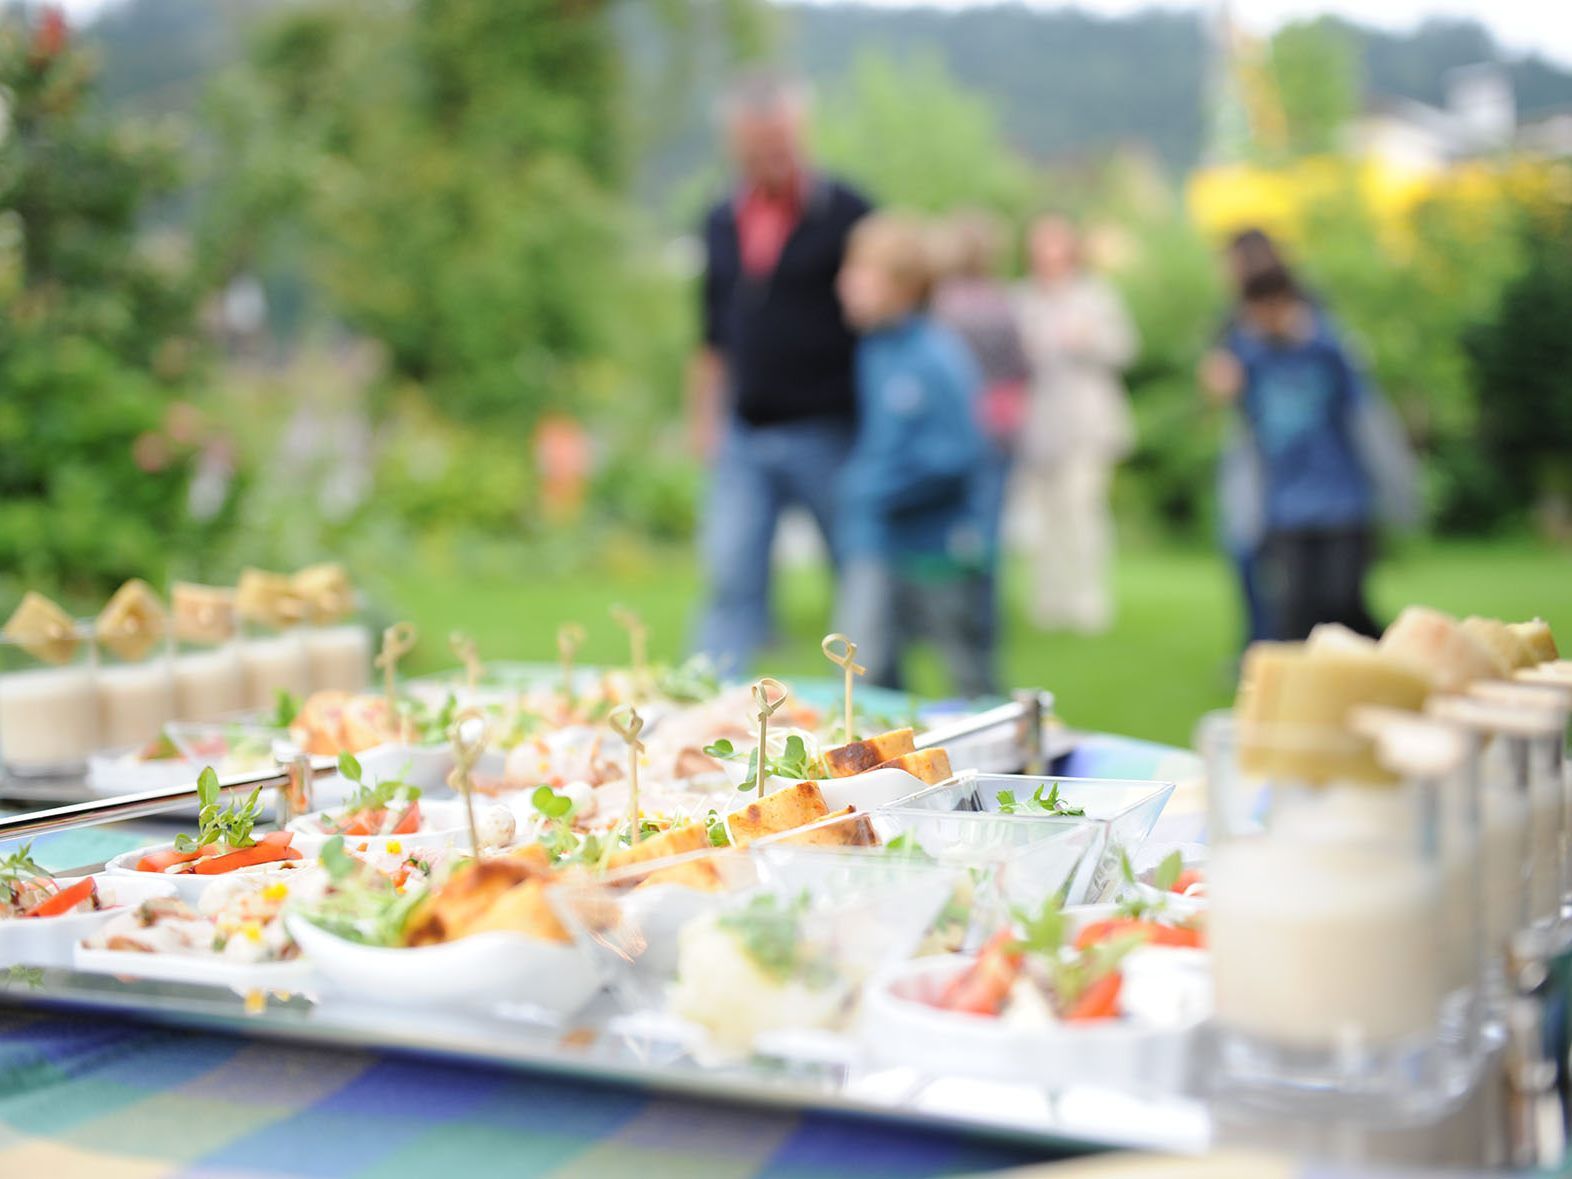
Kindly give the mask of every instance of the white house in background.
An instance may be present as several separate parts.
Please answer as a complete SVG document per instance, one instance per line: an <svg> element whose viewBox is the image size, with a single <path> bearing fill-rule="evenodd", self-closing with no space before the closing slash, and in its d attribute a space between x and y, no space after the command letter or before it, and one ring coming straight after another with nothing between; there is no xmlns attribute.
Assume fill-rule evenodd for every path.
<svg viewBox="0 0 1572 1179"><path fill-rule="evenodd" d="M1348 137L1354 151L1410 171L1439 171L1458 161L1516 149L1549 155L1572 155L1572 111L1555 113L1528 123L1519 123L1510 74L1496 63L1482 63L1453 70L1446 76L1446 106L1437 107L1406 98L1381 98L1349 126Z"/></svg>

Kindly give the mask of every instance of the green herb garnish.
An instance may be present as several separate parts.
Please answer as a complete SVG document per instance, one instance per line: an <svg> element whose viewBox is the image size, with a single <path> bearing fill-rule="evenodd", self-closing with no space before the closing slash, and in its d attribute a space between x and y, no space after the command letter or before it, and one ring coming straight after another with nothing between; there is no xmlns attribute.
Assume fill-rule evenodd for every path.
<svg viewBox="0 0 1572 1179"><path fill-rule="evenodd" d="M713 808L708 811L705 822L710 847L727 847L731 845L729 834L723 817Z"/></svg>
<svg viewBox="0 0 1572 1179"><path fill-rule="evenodd" d="M285 689L278 689L275 694L274 708L269 727L281 729L288 729L297 718L302 706L300 697Z"/></svg>
<svg viewBox="0 0 1572 1179"><path fill-rule="evenodd" d="M31 858L32 841L22 845L10 855L0 859L0 883L11 884L21 884L36 879L52 879L52 874Z"/></svg>
<svg viewBox="0 0 1572 1179"><path fill-rule="evenodd" d="M388 878L365 865L348 852L342 836L335 836L324 845L320 857L333 885L324 896L299 910L302 916L324 930L351 941L374 946L396 946L402 944L404 929L412 912L425 896L423 888L409 888L401 894Z"/></svg>
<svg viewBox="0 0 1572 1179"><path fill-rule="evenodd" d="M800 734L787 735L781 756L765 758L765 776L799 780L811 780L824 776L820 759L809 754L806 743ZM720 739L703 748L702 752L718 760L742 760L730 739ZM747 772L738 790L744 793L758 788L759 749L755 748L747 756Z"/></svg>
<svg viewBox="0 0 1572 1179"><path fill-rule="evenodd" d="M233 803L223 808L219 807L220 787L215 770L209 765L202 770L197 783L199 802L199 829L196 838L184 833L175 836L174 847L181 852L192 851L216 843L223 843L232 849L250 847L256 842L250 835L259 816L260 787L255 788L238 807Z"/></svg>
<svg viewBox="0 0 1572 1179"><path fill-rule="evenodd" d="M718 927L734 935L743 950L765 974L781 982L797 979L811 987L820 988L834 982L835 974L830 963L805 942L802 932L802 920L809 908L810 898L805 891L789 901L768 893L754 896L744 907L717 919Z"/></svg>
<svg viewBox="0 0 1572 1179"><path fill-rule="evenodd" d="M1039 785L1031 798L1019 803L1013 791L1000 791L995 794L999 812L1010 814L1034 811L1062 817L1085 817L1084 808L1072 806L1060 796L1059 783L1054 783L1050 789L1046 784Z"/></svg>
<svg viewBox="0 0 1572 1179"><path fill-rule="evenodd" d="M421 789L395 776L373 784L366 784L362 767L353 753L340 753L338 760L338 772L357 787L340 812L341 818L367 811L385 810L397 802L414 802L421 797Z"/></svg>
<svg viewBox="0 0 1572 1179"><path fill-rule="evenodd" d="M1179 850L1175 849L1161 861L1153 873L1152 886L1163 893L1170 892L1183 872L1183 859Z"/></svg>
<svg viewBox="0 0 1572 1179"><path fill-rule="evenodd" d="M718 695L721 689L721 680L711 661L702 655L692 657L677 667L662 669L656 676L655 689L660 696L679 704L695 704L704 702Z"/></svg>

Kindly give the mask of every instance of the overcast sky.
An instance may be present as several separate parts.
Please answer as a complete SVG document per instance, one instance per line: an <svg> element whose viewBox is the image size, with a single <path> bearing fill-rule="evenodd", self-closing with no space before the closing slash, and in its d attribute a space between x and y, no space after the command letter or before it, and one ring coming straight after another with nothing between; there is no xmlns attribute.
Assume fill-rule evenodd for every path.
<svg viewBox="0 0 1572 1179"><path fill-rule="evenodd" d="M1408 28L1429 16L1463 16L1476 18L1489 27L1501 42L1516 51L1536 51L1572 66L1572 0L1235 0L1232 6L1237 17L1252 27L1268 30L1286 19L1330 11L1389 28ZM1153 6L1151 0L1081 0L1077 7L1102 14L1124 14ZM86 15L116 0L62 0L66 9L75 15ZM1217 8L1216 0L1158 0L1157 6L1169 8ZM967 7L987 0L915 0L949 8ZM914 0L864 0L887 6L908 6ZM1050 0L1025 0L1044 7L1066 7ZM835 3L839 0L816 0L821 3Z"/></svg>

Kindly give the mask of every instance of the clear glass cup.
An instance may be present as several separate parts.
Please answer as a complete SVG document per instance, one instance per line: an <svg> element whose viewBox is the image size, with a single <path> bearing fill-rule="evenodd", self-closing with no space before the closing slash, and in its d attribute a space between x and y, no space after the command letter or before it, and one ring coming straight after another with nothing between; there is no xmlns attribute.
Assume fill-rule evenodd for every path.
<svg viewBox="0 0 1572 1179"><path fill-rule="evenodd" d="M96 684L100 718L100 738L103 746L112 749L143 745L157 737L166 725L177 717L177 697L168 637L164 635L145 657L127 659L116 653L113 644L101 640L98 644L98 666Z"/></svg>
<svg viewBox="0 0 1572 1179"><path fill-rule="evenodd" d="M370 629L361 622L339 622L307 625L299 628L299 635L307 656L312 691L331 690L358 692L365 690L371 681L372 641Z"/></svg>
<svg viewBox="0 0 1572 1179"><path fill-rule="evenodd" d="M953 891L959 870L877 850L839 850L776 846L745 850L720 849L634 865L591 879L562 883L548 894L563 923L602 971L625 1015L619 1029L681 1042L697 1054L713 1059L736 1058L753 1052L810 1053L813 1034L845 1026L863 983L882 967L909 956Z"/></svg>
<svg viewBox="0 0 1572 1179"><path fill-rule="evenodd" d="M1235 772L1209 784L1210 789L1247 791L1248 806L1225 799L1218 813L1256 815L1256 823L1216 829L1208 872L1208 933L1212 957L1217 1033L1216 1082L1226 1096L1307 1116L1403 1117L1431 1115L1453 1098L1444 1030L1447 1001L1463 979L1448 945L1442 796L1432 780L1376 774L1376 742L1343 729L1240 727Z"/></svg>
<svg viewBox="0 0 1572 1179"><path fill-rule="evenodd" d="M992 933L1010 923L1012 911L1038 912L1049 898L1063 894L1070 905L1086 901L1073 890L1080 868L1103 843L1103 833L1097 822L987 812L918 810L895 806L828 818L811 825L764 838L753 845L761 851L773 847L859 847L963 870L954 893L924 940L924 950L974 950Z"/></svg>
<svg viewBox="0 0 1572 1179"><path fill-rule="evenodd" d="M302 699L312 691L311 663L299 629L273 627L258 623L245 623L239 645L239 654L246 683L246 707L265 711L274 707L280 693L286 692Z"/></svg>
<svg viewBox="0 0 1572 1179"><path fill-rule="evenodd" d="M97 655L90 628L74 624L70 636L62 636L47 653L6 637L0 637L0 756L9 775L22 778L74 776L85 772L87 757L101 746L98 696L96 687Z"/></svg>
<svg viewBox="0 0 1572 1179"><path fill-rule="evenodd" d="M993 813L1008 819L1028 819L1066 825L1091 825L1098 831L1098 840L1077 871L1070 887L1072 903L1097 902L1119 886L1122 854L1138 848L1151 833L1175 788L1174 784L1154 781L997 774L963 771L946 781L900 801L899 806L920 811ZM1040 801L1056 789L1062 813L1047 811Z"/></svg>
<svg viewBox="0 0 1572 1179"><path fill-rule="evenodd" d="M176 693L176 709L179 720L195 722L214 721L246 709L250 700L246 670L238 641L231 638L215 642L184 641L177 644L173 665Z"/></svg>

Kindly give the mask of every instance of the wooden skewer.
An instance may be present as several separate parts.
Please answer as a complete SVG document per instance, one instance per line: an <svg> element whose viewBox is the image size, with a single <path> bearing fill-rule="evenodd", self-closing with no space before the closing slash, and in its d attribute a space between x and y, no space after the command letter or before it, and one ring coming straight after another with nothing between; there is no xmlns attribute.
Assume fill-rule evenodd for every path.
<svg viewBox="0 0 1572 1179"><path fill-rule="evenodd" d="M386 628L383 632L381 648L373 663L383 672L385 696L391 718L399 716L396 688L396 673L399 660L413 649L418 640L418 631L412 622L401 621Z"/></svg>
<svg viewBox="0 0 1572 1179"><path fill-rule="evenodd" d="M628 633L633 680L634 702L643 699L647 678L647 643L649 627L636 612L622 605L614 605L611 610L611 615L615 623Z"/></svg>
<svg viewBox="0 0 1572 1179"><path fill-rule="evenodd" d="M629 800L628 822L630 826L630 842L636 844L642 839L642 826L639 803L639 759L645 748L639 737L645 722L633 706L625 705L613 711L607 718L607 725L625 740L628 748Z"/></svg>
<svg viewBox="0 0 1572 1179"><path fill-rule="evenodd" d="M844 676L844 739L848 744L856 740L853 730L854 709L853 704L854 682L855 676L865 674L867 669L854 661L857 645L842 633L832 633L821 640L821 651L831 662L842 668Z"/></svg>
<svg viewBox="0 0 1572 1179"><path fill-rule="evenodd" d="M448 776L448 784L464 801L473 854L478 861L483 854L472 798L472 771L489 743L490 721L485 711L474 705L460 711L455 717L447 732L454 751L455 766Z"/></svg>
<svg viewBox="0 0 1572 1179"><path fill-rule="evenodd" d="M449 646L455 655L464 665L468 690L472 694L476 691L481 675L481 666L475 640L464 632L456 630L450 633Z"/></svg>
<svg viewBox="0 0 1572 1179"><path fill-rule="evenodd" d="M563 678L562 689L567 700L571 702L574 698L574 662L576 654L586 637L586 632L581 624L569 622L559 627L557 634L557 645Z"/></svg>
<svg viewBox="0 0 1572 1179"><path fill-rule="evenodd" d="M758 707L759 735L756 772L758 796L762 799L765 794L768 724L771 717L785 702L789 693L785 685L769 676L757 681L752 690L753 698ZM777 693L771 701L771 691Z"/></svg>

